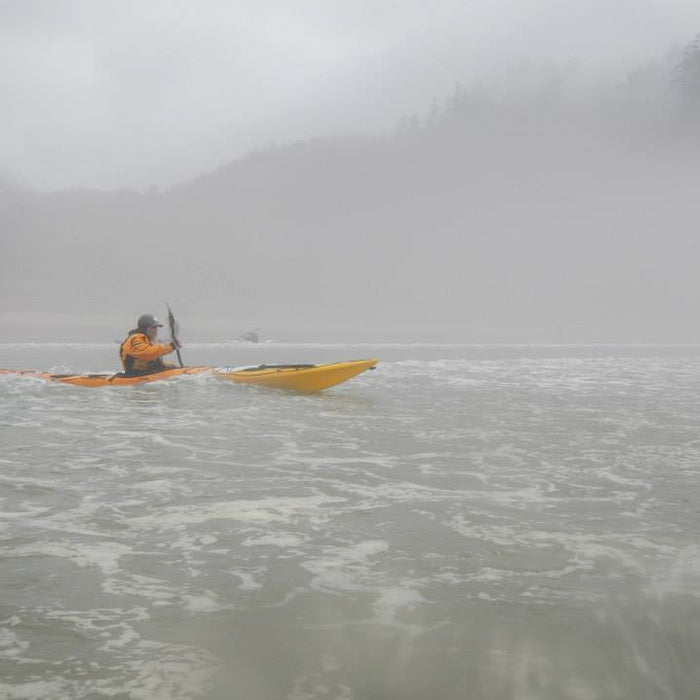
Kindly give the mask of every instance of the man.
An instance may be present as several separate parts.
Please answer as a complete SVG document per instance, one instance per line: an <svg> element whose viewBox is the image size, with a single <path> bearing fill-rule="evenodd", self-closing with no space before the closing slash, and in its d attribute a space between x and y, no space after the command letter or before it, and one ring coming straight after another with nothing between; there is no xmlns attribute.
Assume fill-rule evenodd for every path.
<svg viewBox="0 0 700 700"><path fill-rule="evenodd" d="M125 375L138 375L161 371L172 367L163 362L162 357L173 352L180 346L175 342L164 344L156 344L158 329L163 325L151 314L144 314L138 319L137 328L129 331L128 335L120 347L120 357Z"/></svg>

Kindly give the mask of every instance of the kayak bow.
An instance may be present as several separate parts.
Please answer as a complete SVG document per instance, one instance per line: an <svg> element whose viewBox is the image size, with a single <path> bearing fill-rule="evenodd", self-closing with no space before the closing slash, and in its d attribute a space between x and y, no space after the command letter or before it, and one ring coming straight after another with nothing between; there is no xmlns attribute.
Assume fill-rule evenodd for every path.
<svg viewBox="0 0 700 700"><path fill-rule="evenodd" d="M376 366L378 359L367 359L318 365L263 365L247 367L229 368L216 368L212 371L216 377L240 383L252 384L289 390L305 393L313 393L334 386Z"/></svg>

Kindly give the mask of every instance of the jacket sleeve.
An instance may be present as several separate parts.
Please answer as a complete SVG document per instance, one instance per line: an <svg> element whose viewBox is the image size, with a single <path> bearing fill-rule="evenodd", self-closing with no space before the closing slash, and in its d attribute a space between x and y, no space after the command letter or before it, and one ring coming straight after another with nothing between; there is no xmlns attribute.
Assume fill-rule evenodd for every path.
<svg viewBox="0 0 700 700"><path fill-rule="evenodd" d="M171 344L150 344L145 340L143 336L137 334L131 337L128 347L128 355L136 359L149 362L169 353L173 351Z"/></svg>

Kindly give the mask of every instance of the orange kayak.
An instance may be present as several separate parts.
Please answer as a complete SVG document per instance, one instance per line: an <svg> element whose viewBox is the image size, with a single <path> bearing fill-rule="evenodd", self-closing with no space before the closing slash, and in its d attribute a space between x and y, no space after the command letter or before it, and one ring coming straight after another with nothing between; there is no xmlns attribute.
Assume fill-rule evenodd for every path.
<svg viewBox="0 0 700 700"><path fill-rule="evenodd" d="M54 374L42 372L17 370L4 370L0 369L0 373L7 374L18 374L78 386L88 387L117 386L129 385L152 382L178 376L211 371L211 367L185 367L168 369L151 374L132 376L127 376L121 373L113 374L102 373L81 375L71 374Z"/></svg>
<svg viewBox="0 0 700 700"><path fill-rule="evenodd" d="M317 365L307 364L273 365L263 365L243 367L215 367L199 366L167 369L151 374L132 376L127 376L121 373L113 374L105 373L80 375L76 374L54 374L42 372L19 370L0 370L0 374L13 374L39 378L50 381L85 387L119 386L139 384L163 380L178 376L210 372L217 378L236 382L289 390L304 393L313 393L334 386L376 366L378 359L367 359Z"/></svg>

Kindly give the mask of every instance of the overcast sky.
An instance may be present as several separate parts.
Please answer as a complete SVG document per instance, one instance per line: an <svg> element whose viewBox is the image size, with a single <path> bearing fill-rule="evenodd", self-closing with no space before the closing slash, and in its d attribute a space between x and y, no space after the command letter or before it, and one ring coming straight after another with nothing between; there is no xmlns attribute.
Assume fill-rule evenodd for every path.
<svg viewBox="0 0 700 700"><path fill-rule="evenodd" d="M330 133L391 128L401 115L425 111L432 97L445 98L458 82L499 81L521 60L575 62L589 75L620 75L633 66L662 57L670 49L684 44L700 31L700 1L691 0L437 0L437 5L419 0L0 0L0 171L39 189L81 186L101 188L163 186L188 179L238 157L257 146Z"/></svg>

